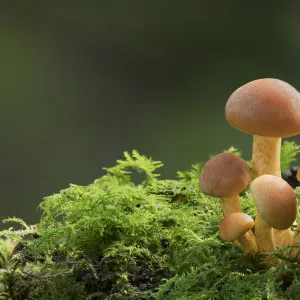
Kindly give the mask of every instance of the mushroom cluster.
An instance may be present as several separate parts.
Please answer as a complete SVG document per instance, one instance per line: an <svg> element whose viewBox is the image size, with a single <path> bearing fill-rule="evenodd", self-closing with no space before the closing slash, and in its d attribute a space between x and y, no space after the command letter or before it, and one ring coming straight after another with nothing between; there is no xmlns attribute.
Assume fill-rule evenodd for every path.
<svg viewBox="0 0 300 300"><path fill-rule="evenodd" d="M258 251L265 252L271 252L278 248L292 246L289 255L294 258L300 256L300 234L293 232L290 228L296 220L297 210L297 201L294 189L281 177L280 162L280 150L282 138L294 136L300 133L300 93L293 87L287 83L277 79L266 78L252 81L242 86L232 93L227 102L225 109L226 120L235 128L243 132L253 135L252 164L251 169L247 162L232 154L226 153L221 153L215 156L204 165L199 178L199 187L204 194L220 198L224 217L220 225L220 238L225 241L236 241L245 253L249 253ZM255 221L248 215L242 212L239 196L249 185L251 194L257 209ZM300 179L300 170L297 174L297 179ZM296 229L300 230L300 221Z"/></svg>

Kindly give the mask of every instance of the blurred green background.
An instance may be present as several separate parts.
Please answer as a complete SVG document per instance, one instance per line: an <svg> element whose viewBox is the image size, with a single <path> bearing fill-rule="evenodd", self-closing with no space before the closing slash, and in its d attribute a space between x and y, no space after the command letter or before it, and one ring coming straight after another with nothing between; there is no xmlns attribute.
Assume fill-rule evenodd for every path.
<svg viewBox="0 0 300 300"><path fill-rule="evenodd" d="M300 2L205 1L122 1L87 1L79 4L67 1L30 3L18 0L18 4L2 3L0 13L0 69L1 81L0 85L1 175L1 218L14 215L23 218L30 223L36 222L40 214L35 209L43 197L57 192L72 183L86 185L103 174L102 167L112 166L125 150L135 149L154 159L163 161L165 166L161 171L163 177L175 178L177 170L186 170L194 163L207 160L210 153L217 153L234 145L242 150L246 159L251 157L251 136L237 131L228 125L224 116L224 106L230 94L239 86L254 79L265 77L280 78L300 89L300 34Z"/></svg>

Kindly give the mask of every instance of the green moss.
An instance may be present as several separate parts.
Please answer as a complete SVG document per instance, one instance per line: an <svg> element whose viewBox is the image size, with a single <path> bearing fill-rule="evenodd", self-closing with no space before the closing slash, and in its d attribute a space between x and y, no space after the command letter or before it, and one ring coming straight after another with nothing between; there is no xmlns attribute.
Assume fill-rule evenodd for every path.
<svg viewBox="0 0 300 300"><path fill-rule="evenodd" d="M198 177L203 164L199 163L192 166L190 171L178 172L178 180L160 180L156 171L163 164L140 155L136 150L131 155L125 152L125 160L117 160L117 166L105 169L108 173L88 186L72 185L59 193L45 198L38 208L42 210L42 216L38 226L29 226L20 219L13 218L8 220L20 225L21 229L11 228L0 233L18 243L19 250L9 261L9 254L13 245L10 239L2 240L0 247L1 258L0 289L0 299L24 300L29 299L101 299L105 300L120 299L267 299L296 299L300 291L300 275L298 263L294 261L288 264L277 265L267 270L263 264L263 254L252 256L245 256L235 244L222 242L219 238L218 231L222 214L218 199L206 196L198 190ZM282 164L287 168L299 151L299 147L293 143L285 143L282 152ZM243 211L255 217L255 209L247 190L241 197ZM135 184L131 174L132 169L145 174L145 180L139 184ZM229 148L229 152L240 155L235 148ZM282 256L282 251L273 255Z"/></svg>

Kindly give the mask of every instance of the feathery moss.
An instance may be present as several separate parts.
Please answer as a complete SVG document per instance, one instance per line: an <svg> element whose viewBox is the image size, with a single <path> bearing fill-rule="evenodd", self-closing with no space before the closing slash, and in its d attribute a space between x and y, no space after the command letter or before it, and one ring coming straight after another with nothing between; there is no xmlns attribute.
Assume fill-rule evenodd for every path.
<svg viewBox="0 0 300 300"><path fill-rule="evenodd" d="M29 299L100 299L104 300L121 299L193 300L200 299L297 299L300 292L300 266L297 261L276 265L266 271L263 262L263 254L244 255L234 243L225 243L219 239L218 231L222 213L218 199L207 196L199 192L198 179L203 163L194 164L190 171L178 172L178 180L161 180L156 172L163 164L141 155L134 150L131 155L126 152L124 160L118 160L116 166L106 169L107 174L87 186L72 185L58 193L45 198L38 208L42 210L41 221L35 226L28 226L22 219L12 218L6 221L18 223L21 228L10 228L0 233L7 238L0 241L0 299L24 300ZM282 167L287 168L300 150L294 142L286 142L282 148ZM254 217L256 209L247 191L240 195L243 211ZM135 184L131 177L131 169L145 174L146 178L141 184ZM240 155L236 148L229 148L228 152ZM278 251L272 255L284 256L283 252ZM17 244L12 255L9 259L10 250Z"/></svg>

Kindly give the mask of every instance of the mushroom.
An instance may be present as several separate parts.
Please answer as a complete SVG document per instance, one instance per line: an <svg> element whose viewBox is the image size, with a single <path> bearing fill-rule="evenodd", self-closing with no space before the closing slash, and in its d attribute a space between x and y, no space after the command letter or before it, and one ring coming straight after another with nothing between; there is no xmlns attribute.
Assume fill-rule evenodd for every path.
<svg viewBox="0 0 300 300"><path fill-rule="evenodd" d="M257 244L260 251L265 251L267 252L274 251L276 247L274 241L273 228L280 230L288 229L292 225L296 218L297 210L297 201L295 192L288 183L281 178L276 176L266 174L268 175L263 175L255 179L250 186L250 192L252 195L261 218L260 222L255 224L255 235Z"/></svg>
<svg viewBox="0 0 300 300"><path fill-rule="evenodd" d="M224 218L220 224L220 238L224 241L229 242L237 240L242 247L244 253L248 253L257 251L257 244L253 238L253 234L251 230L254 225L254 220L248 215L244 213L233 213L224 217Z"/></svg>
<svg viewBox="0 0 300 300"><path fill-rule="evenodd" d="M254 179L264 174L269 174L281 177L280 166L280 156L281 138L293 136L300 133L300 94L296 89L287 83L278 79L266 78L252 81L238 88L229 98L226 105L225 110L226 119L231 125L239 130L253 135L252 167ZM289 240L292 238L292 232L289 230L279 236ZM264 224L258 224L262 221L258 213L255 222L255 228L262 228Z"/></svg>
<svg viewBox="0 0 300 300"><path fill-rule="evenodd" d="M240 192L244 191L251 181L252 177L250 169L247 163L242 159L232 154L226 153L220 153L212 158L204 165L199 178L199 187L204 194L221 198L221 204L224 216L226 216L232 213L242 212L240 204L239 195Z"/></svg>
<svg viewBox="0 0 300 300"><path fill-rule="evenodd" d="M252 166L254 174L254 178L264 174L268 174L280 176L280 152L281 138L293 136L300 133L300 94L294 87L283 81L276 79L267 78L255 80L244 85L237 89L229 98L225 107L225 113L227 121L234 127L241 131L254 135L253 144Z"/></svg>

